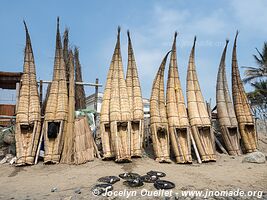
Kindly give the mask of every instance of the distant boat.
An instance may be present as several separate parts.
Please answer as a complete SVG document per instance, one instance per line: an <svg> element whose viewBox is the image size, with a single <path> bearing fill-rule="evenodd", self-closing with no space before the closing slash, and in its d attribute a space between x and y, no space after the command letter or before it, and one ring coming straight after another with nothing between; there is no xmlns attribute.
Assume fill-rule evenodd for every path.
<svg viewBox="0 0 267 200"><path fill-rule="evenodd" d="M45 115L43 127L44 143L45 150L44 155L44 163L59 163L62 151L63 145L63 137L66 131L67 126L68 108L68 94L66 78L66 72L64 60L60 34L59 29L59 20L58 18L57 23L56 47L55 56L53 77L48 97L45 111Z"/></svg>
<svg viewBox="0 0 267 200"><path fill-rule="evenodd" d="M220 126L221 133L225 144L229 154L232 155L239 155L241 154L240 150L239 139L240 139L238 129L238 125L236 117L234 110L233 103L232 103L229 91L226 77L225 62L226 53L227 47L229 41L227 39L226 43L221 59L219 67L218 76L217 74L216 96L217 114Z"/></svg>
<svg viewBox="0 0 267 200"><path fill-rule="evenodd" d="M126 77L126 83L129 100L130 109L132 114L131 131L131 156L134 157L142 157L142 147L144 131L144 117L143 104L142 97L141 88L139 80L137 68L135 59L130 36L130 32L129 31L127 32L128 38L128 63Z"/></svg>
<svg viewBox="0 0 267 200"><path fill-rule="evenodd" d="M154 152L156 159L156 161L161 162L171 162L170 160L170 156L169 133L167 116L165 103L164 80L164 73L166 62L168 55L171 52L168 52L164 58L159 68L153 83L150 101L150 126Z"/></svg>
<svg viewBox="0 0 267 200"><path fill-rule="evenodd" d="M24 22L26 34L26 46L24 52L24 62L23 73L21 81L21 85L19 97L17 105L16 122L16 130L15 134L16 144L16 155L17 159L16 164L19 165L30 165L34 164L35 157L37 151L41 128L41 113L40 102L36 77L36 72L34 59L32 47L30 38L28 30L25 22Z"/></svg>
<svg viewBox="0 0 267 200"><path fill-rule="evenodd" d="M254 121L252 115L250 106L245 92L243 84L241 79L240 74L238 67L236 52L236 47L238 32L237 32L235 37L232 55L232 93L235 112L237 118L239 130L244 146L246 150L246 152L252 152L257 150L257 136L256 134Z"/></svg>
<svg viewBox="0 0 267 200"><path fill-rule="evenodd" d="M211 126L211 122L201 91L197 76L195 64L195 51L196 37L195 37L189 60L188 68L187 73L187 101L189 121L191 126L193 136L197 146L202 161L215 161L216 159L214 135Z"/></svg>
<svg viewBox="0 0 267 200"><path fill-rule="evenodd" d="M191 163L192 161L191 153L190 132L190 127L185 104L178 72L177 62L176 47L176 41L177 33L175 33L174 38L171 55L168 76L166 101L167 113L169 128L170 138L172 146L173 151L175 155L176 161L178 163Z"/></svg>

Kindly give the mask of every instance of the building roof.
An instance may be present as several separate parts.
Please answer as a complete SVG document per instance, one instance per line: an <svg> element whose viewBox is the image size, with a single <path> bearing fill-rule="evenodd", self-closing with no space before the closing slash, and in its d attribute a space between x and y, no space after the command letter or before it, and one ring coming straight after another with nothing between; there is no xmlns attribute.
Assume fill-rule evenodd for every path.
<svg viewBox="0 0 267 200"><path fill-rule="evenodd" d="M20 72L6 72L0 71L0 88L5 89L16 89L16 83L19 82L20 82L22 74L24 73Z"/></svg>

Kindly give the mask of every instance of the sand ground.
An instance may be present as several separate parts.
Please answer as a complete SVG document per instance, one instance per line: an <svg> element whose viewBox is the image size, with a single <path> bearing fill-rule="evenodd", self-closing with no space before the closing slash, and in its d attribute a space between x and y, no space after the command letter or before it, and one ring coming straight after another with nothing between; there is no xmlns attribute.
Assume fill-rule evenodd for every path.
<svg viewBox="0 0 267 200"><path fill-rule="evenodd" d="M230 156L222 154L218 154L217 162L199 164L195 163L191 165L184 165L172 163L170 164L159 164L150 157L146 157L138 159L134 159L132 163L118 164L111 161L104 161L97 159L92 162L77 166L60 164L56 165L43 165L40 161L39 165L23 167L16 167L5 164L0 166L0 199L63 199L67 200L74 199L125 199L125 197L97 197L93 196L91 190L92 186L96 184L99 177L110 175L117 175L124 172L134 172L144 174L151 170L157 170L165 172L167 175L164 179L174 182L177 186L173 189L173 193L178 192L192 190L224 190L263 191L263 198L267 198L267 163L263 164L241 163L244 155L237 157ZM156 191L152 183L147 183L137 190L137 197L132 197L128 199L169 199L165 197L141 197L141 192L144 188L150 191ZM130 191L133 189L125 187L122 180L114 185L114 191ZM267 136L260 138L260 150L266 154L267 152ZM81 194L74 193L76 189L80 189ZM51 188L57 188L56 192L51 192ZM235 200L240 198L231 198ZM171 199L175 199L173 196Z"/></svg>

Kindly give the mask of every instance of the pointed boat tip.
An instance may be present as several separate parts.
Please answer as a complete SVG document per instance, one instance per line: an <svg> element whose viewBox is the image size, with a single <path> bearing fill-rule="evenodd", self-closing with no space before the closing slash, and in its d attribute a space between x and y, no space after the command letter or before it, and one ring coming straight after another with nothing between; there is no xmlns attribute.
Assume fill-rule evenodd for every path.
<svg viewBox="0 0 267 200"><path fill-rule="evenodd" d="M128 38L130 38L130 32L128 28L127 33Z"/></svg>
<svg viewBox="0 0 267 200"><path fill-rule="evenodd" d="M196 42L197 37L195 35L194 37L194 47Z"/></svg>
<svg viewBox="0 0 267 200"><path fill-rule="evenodd" d="M178 33L179 32L175 31L174 37L176 40L176 38L178 34Z"/></svg>
<svg viewBox="0 0 267 200"><path fill-rule="evenodd" d="M229 42L229 39L227 37L226 42L226 46Z"/></svg>
<svg viewBox="0 0 267 200"><path fill-rule="evenodd" d="M239 31L237 29L234 42L234 46L236 46L238 34L239 34Z"/></svg>
<svg viewBox="0 0 267 200"><path fill-rule="evenodd" d="M25 20L23 20L24 27L27 35L28 36L29 32L28 34L28 30L27 25Z"/></svg>
<svg viewBox="0 0 267 200"><path fill-rule="evenodd" d="M119 25L117 29L118 34L119 36L121 29L121 27Z"/></svg>

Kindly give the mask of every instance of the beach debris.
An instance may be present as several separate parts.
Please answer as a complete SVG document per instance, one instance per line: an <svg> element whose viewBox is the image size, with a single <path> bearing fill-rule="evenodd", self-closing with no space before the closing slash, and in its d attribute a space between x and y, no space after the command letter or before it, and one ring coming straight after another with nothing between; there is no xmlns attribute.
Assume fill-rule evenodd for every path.
<svg viewBox="0 0 267 200"><path fill-rule="evenodd" d="M258 152L253 152L248 154L243 158L242 162L245 163L243 162L251 163L255 163L262 164L266 162L265 154L261 152L257 151Z"/></svg>
<svg viewBox="0 0 267 200"><path fill-rule="evenodd" d="M145 176L141 176L141 180L144 182L149 183L154 183L157 179L158 181L158 176L154 175L143 175Z"/></svg>
<svg viewBox="0 0 267 200"><path fill-rule="evenodd" d="M105 182L106 183L113 184L119 181L121 181L119 180L121 179L116 176L104 176L106 177L102 177L97 180L100 182Z"/></svg>
<svg viewBox="0 0 267 200"><path fill-rule="evenodd" d="M152 171L147 172L147 175L160 177L164 177L167 175L163 172L158 171L154 171L150 170Z"/></svg>
<svg viewBox="0 0 267 200"><path fill-rule="evenodd" d="M171 189L175 187L175 184L172 182L164 180L158 180L154 183L154 187L159 190L160 189Z"/></svg>
<svg viewBox="0 0 267 200"><path fill-rule="evenodd" d="M139 187L144 185L144 184L141 178L139 177L140 178L129 179L123 182L124 185L131 187Z"/></svg>
<svg viewBox="0 0 267 200"><path fill-rule="evenodd" d="M125 172L126 173L119 174L119 176L120 178L128 180L129 179L134 179L142 177L138 174L137 173Z"/></svg>
<svg viewBox="0 0 267 200"><path fill-rule="evenodd" d="M51 192L55 192L59 190L58 189L57 187L53 187L52 189L51 187Z"/></svg>

